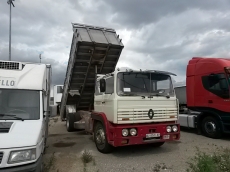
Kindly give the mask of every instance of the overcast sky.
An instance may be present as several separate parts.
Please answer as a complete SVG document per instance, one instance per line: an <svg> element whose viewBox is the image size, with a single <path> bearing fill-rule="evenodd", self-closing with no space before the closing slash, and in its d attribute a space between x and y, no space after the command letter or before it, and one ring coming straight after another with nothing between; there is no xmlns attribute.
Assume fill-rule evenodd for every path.
<svg viewBox="0 0 230 172"><path fill-rule="evenodd" d="M117 67L129 67L134 68L166 70L177 74L178 76L173 78L178 82L185 81L186 67L188 60L195 56L226 57L230 57L230 0L176 0L172 1L168 0L54 0L14 0L15 8L12 8L12 61L26 61L39 62L39 53L42 53L42 62L52 64L53 74L53 84L63 84L69 55L72 36L72 27L71 23L82 23L92 25L114 28L120 36L125 47L124 48L119 61ZM9 42L9 6L6 0L0 0L0 60L8 60Z"/></svg>

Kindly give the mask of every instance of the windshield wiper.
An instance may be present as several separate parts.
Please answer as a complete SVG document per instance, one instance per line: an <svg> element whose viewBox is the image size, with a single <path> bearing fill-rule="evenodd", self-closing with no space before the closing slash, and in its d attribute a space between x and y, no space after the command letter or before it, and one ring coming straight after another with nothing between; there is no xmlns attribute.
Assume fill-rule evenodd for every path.
<svg viewBox="0 0 230 172"><path fill-rule="evenodd" d="M24 121L24 119L16 116L16 115L2 114L0 114L1 117L5 116L12 117L15 119L21 120Z"/></svg>
<svg viewBox="0 0 230 172"><path fill-rule="evenodd" d="M153 98L153 96L157 96L158 97L159 96L169 98L171 97L168 95L164 95L156 93L156 94L153 95L149 95L148 98Z"/></svg>

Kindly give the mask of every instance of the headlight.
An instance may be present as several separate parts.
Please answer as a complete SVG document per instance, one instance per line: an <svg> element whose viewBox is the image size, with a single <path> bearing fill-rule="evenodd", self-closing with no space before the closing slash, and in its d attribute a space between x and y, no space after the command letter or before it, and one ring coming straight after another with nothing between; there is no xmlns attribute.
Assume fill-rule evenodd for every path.
<svg viewBox="0 0 230 172"><path fill-rule="evenodd" d="M133 129L130 129L130 133L133 137L134 136L137 134L137 130L135 128L131 128Z"/></svg>
<svg viewBox="0 0 230 172"><path fill-rule="evenodd" d="M178 128L175 124L173 127L172 125L172 130L175 132L179 131L178 130Z"/></svg>
<svg viewBox="0 0 230 172"><path fill-rule="evenodd" d="M15 151L11 152L10 155L8 162L10 164L21 162L29 161L31 160L35 160L36 158L36 149L27 149L29 150L25 150Z"/></svg>
<svg viewBox="0 0 230 172"><path fill-rule="evenodd" d="M122 135L126 137L127 135L128 137L128 129L123 129L122 131Z"/></svg>
<svg viewBox="0 0 230 172"><path fill-rule="evenodd" d="M171 126L167 126L166 130L167 132L171 132L172 130Z"/></svg>

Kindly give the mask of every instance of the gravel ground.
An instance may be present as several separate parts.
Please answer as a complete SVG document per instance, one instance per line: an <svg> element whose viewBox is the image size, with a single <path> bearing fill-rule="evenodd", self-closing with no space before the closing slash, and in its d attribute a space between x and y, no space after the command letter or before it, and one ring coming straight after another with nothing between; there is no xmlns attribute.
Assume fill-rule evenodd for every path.
<svg viewBox="0 0 230 172"><path fill-rule="evenodd" d="M52 118L50 121L49 135L46 153L43 159L46 167L46 171L53 172L125 172L157 172L156 167L159 165L167 167L161 171L172 172L182 172L186 171L187 166L186 162L195 154L197 146L201 151L210 152L215 151L217 147L230 147L230 136L227 136L223 139L211 139L197 134L192 130L184 129L181 132L181 137L180 141L168 143L159 148L154 148L149 145L132 146L116 148L112 154L103 154L98 152L92 139L92 136L87 134L83 131L72 132L70 133L66 131L65 122L61 122L59 118ZM89 163L85 167L81 160L82 153L85 149L90 150L95 160Z"/></svg>

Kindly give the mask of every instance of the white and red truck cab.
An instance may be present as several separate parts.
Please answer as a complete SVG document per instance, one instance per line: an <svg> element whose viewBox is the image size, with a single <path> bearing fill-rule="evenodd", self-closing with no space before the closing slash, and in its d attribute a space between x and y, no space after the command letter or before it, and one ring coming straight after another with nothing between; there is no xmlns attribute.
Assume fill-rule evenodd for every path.
<svg viewBox="0 0 230 172"><path fill-rule="evenodd" d="M101 151L106 151L113 147L129 145L144 144L151 143L156 146L161 146L167 141L179 140L180 136L179 124L177 123L178 115L178 106L176 97L172 83L171 77L172 73L161 71L143 71L127 69L122 71L118 69L112 73L98 78L96 83L94 103L94 109L91 114L91 117L93 121L93 132L97 148Z"/></svg>
<svg viewBox="0 0 230 172"><path fill-rule="evenodd" d="M113 147L140 144L152 143L156 146L160 146L166 141L178 140L180 137L180 128L177 122L179 109L178 102L175 95L171 77L172 73L168 72L149 70L146 71L126 69L115 69L123 47L121 40L114 29L73 23L73 37L63 90L63 93L60 107L60 114L62 121L66 120L66 126L68 131L73 131L82 128L93 134L97 149L101 152L106 153L111 151Z"/></svg>

